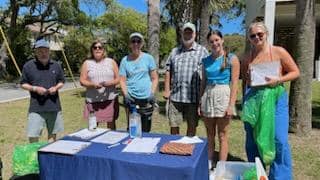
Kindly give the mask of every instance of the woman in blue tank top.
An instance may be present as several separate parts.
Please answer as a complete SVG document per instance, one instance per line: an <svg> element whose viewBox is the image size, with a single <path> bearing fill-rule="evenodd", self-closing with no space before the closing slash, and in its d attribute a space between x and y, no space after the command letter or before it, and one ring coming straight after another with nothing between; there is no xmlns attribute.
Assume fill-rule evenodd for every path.
<svg viewBox="0 0 320 180"><path fill-rule="evenodd" d="M224 40L220 31L212 30L208 33L207 39L212 49L212 54L202 60L202 76L200 92L201 98L199 109L199 113L202 117L206 126L208 141L209 163L209 170L212 166L213 160L227 160L228 152L228 132L230 120L235 113L235 104L237 96L238 83L240 70L240 64L237 56L226 51L223 45ZM216 129L218 130L218 134L220 145L219 154L219 158L214 157L215 141Z"/></svg>
<svg viewBox="0 0 320 180"><path fill-rule="evenodd" d="M208 141L209 168L210 170L213 160L227 160L228 152L228 129L231 117L235 114L235 105L237 94L238 83L240 68L240 64L237 56L226 51L223 45L224 41L221 32L216 30L213 30L208 33L207 39L212 49L212 54L202 60L202 78L200 92L201 99L199 107L199 115L201 115L205 123ZM219 158L214 157L216 128L218 130L218 134L220 145L219 154Z"/></svg>

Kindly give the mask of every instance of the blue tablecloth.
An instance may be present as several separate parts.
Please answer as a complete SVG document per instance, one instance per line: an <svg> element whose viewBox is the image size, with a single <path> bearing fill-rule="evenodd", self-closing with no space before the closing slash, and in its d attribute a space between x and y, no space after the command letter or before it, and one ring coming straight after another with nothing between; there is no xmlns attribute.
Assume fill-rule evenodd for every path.
<svg viewBox="0 0 320 180"><path fill-rule="evenodd" d="M42 180L127 180L205 180L209 180L207 146L207 142L205 139L203 143L196 144L192 156L180 156L163 154L159 153L159 148L156 153L152 154L138 154L121 152L125 145L122 144L118 146L108 149L106 144L93 143L88 147L75 155L66 155L60 154L39 152L38 156L40 169L40 176ZM162 137L158 147L169 141L181 138L181 136L176 136L161 134L156 134L144 133L142 137ZM63 139L70 139L70 137L66 137Z"/></svg>

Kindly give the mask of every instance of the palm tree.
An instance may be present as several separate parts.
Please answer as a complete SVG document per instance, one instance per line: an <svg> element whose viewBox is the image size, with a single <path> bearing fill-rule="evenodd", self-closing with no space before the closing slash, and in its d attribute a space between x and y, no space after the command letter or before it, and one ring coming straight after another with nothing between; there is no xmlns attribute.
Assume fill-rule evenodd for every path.
<svg viewBox="0 0 320 180"><path fill-rule="evenodd" d="M241 14L242 11L241 11L244 7L245 2L242 0L201 0L201 5L200 5L198 10L200 13L199 18L200 16L200 21L199 40L200 44L204 45L205 47L207 44L206 37L208 33L210 24L214 24L217 25L222 26L219 21L220 16L218 15L221 13L228 13L228 15L233 16L232 14L235 13L236 16L240 14ZM235 11L231 11L229 10L235 7Z"/></svg>
<svg viewBox="0 0 320 180"><path fill-rule="evenodd" d="M161 1L164 5L164 9L165 9L169 16L169 20L170 24L174 25L176 29L176 31L177 43L180 44L181 42L181 33L180 35L182 25L187 22L194 22L195 20L193 10L193 1L195 0L161 0Z"/></svg>
<svg viewBox="0 0 320 180"><path fill-rule="evenodd" d="M148 0L148 50L151 55L155 58L157 65L159 65L159 46L160 26L160 0Z"/></svg>
<svg viewBox="0 0 320 180"><path fill-rule="evenodd" d="M206 36L208 32L210 24L219 24L219 13L229 13L230 16L233 13L238 13L238 15L240 11L244 6L244 0L161 0L165 4L164 8L167 9L170 16L170 20L172 24L176 26L177 38L177 42L180 42L180 31L179 27L181 27L183 23L188 22L192 22L196 24L200 23L199 36L200 44L206 45ZM239 11L228 11L235 6Z"/></svg>
<svg viewBox="0 0 320 180"><path fill-rule="evenodd" d="M300 69L301 74L299 78L291 83L290 90L290 130L297 133L299 135L307 135L311 132L312 126L312 82L314 58L315 46L315 32L316 28L315 23L315 0L296 0L296 19L297 17L296 26L296 44L295 57L297 64Z"/></svg>

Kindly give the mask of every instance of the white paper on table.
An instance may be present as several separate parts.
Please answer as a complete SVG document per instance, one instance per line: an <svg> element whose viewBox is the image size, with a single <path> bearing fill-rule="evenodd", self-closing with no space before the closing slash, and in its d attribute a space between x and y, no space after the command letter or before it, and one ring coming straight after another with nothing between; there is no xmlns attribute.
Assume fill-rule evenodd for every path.
<svg viewBox="0 0 320 180"><path fill-rule="evenodd" d="M114 144L119 142L128 136L128 133L126 132L122 132L110 131L106 133L95 138L90 141L92 142L108 144Z"/></svg>
<svg viewBox="0 0 320 180"><path fill-rule="evenodd" d="M86 139L86 140L101 134L109 130L109 129L98 128L94 129L96 130L90 131L86 128L84 129L83 129L74 133L67 135L69 136L78 137L76 138Z"/></svg>
<svg viewBox="0 0 320 180"><path fill-rule="evenodd" d="M279 78L280 74L280 61L271 61L269 62L262 63L256 64L251 64L250 66L251 82L251 86L258 86L265 85L267 84L266 77L275 78Z"/></svg>
<svg viewBox="0 0 320 180"><path fill-rule="evenodd" d="M169 142L181 143L186 144L190 144L201 143L204 141L197 136L189 137L185 136L180 139L176 140L172 140Z"/></svg>
<svg viewBox="0 0 320 180"><path fill-rule="evenodd" d="M155 153L157 150L157 145L160 141L161 138L156 138L144 137L142 138L135 138L124 148L122 152L142 153Z"/></svg>
<svg viewBox="0 0 320 180"><path fill-rule="evenodd" d="M39 151L44 152L48 152L66 154L73 155L84 149L90 145L92 143L88 142L73 141L65 140L58 140L40 149L39 150Z"/></svg>

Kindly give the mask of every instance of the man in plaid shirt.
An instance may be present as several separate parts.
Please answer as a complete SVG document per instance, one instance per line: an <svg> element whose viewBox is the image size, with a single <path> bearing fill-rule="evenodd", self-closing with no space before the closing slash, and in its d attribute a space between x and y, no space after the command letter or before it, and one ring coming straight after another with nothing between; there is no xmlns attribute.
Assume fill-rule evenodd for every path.
<svg viewBox="0 0 320 180"><path fill-rule="evenodd" d="M177 47L172 50L166 64L165 85L164 98L168 99L167 104L167 113L171 130L171 134L179 134L179 126L183 121L187 121L187 136L194 136L196 133L196 128L198 124L198 119L199 119L197 111L199 99L201 69L202 59L208 56L208 52L205 47L202 46L195 42L196 33L194 24L190 23L183 24L182 33L182 45Z"/></svg>

